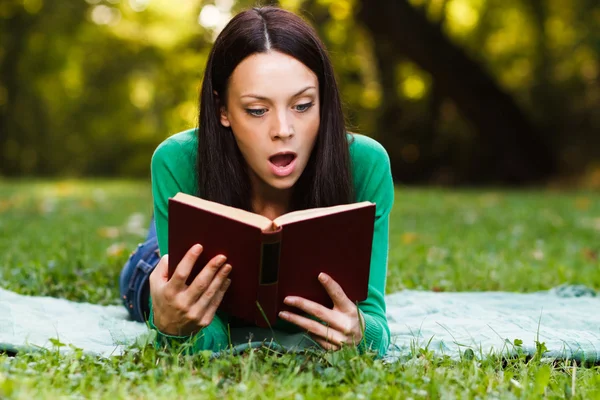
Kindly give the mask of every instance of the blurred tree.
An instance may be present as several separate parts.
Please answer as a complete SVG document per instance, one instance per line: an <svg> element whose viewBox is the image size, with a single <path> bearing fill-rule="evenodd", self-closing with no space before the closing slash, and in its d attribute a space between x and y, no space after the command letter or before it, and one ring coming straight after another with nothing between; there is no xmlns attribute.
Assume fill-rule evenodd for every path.
<svg viewBox="0 0 600 400"><path fill-rule="evenodd" d="M380 0L265 0L262 4L276 4L301 14L315 26L331 54L351 129L375 137L388 147L395 177L406 182L436 182L451 183L528 181L548 174L556 164L563 173L578 174L593 169L600 157L600 82L600 5L595 0L399 0L391 2ZM66 3L55 0L5 0L0 2L0 175L148 175L149 158L157 144L171 133L196 125L198 91L208 51L218 32L237 11L255 5L251 0L199 0L173 3L168 0L73 0Z"/></svg>
<svg viewBox="0 0 600 400"><path fill-rule="evenodd" d="M373 35L374 41L384 43L388 48L387 53L407 56L432 75L437 89L445 96L451 98L469 121L473 123L479 135L478 157L474 161L470 178L477 181L526 182L546 177L555 172L555 162L549 148L541 135L519 108L509 95L502 91L484 69L444 36L439 28L429 22L427 18L404 0L398 0L392 3L386 1L370 0L367 5L364 0L359 15ZM393 136L394 122L384 118L381 123L389 123L380 129ZM394 142L393 138L385 138L384 142ZM394 62L393 58L386 62Z"/></svg>
<svg viewBox="0 0 600 400"><path fill-rule="evenodd" d="M8 0L0 4L0 37L3 38L0 55L0 172L10 175L33 170L37 164L40 171L45 171L47 158L39 153L47 149L52 127L48 124L49 115L40 98L36 85L45 73L49 76L59 71L60 65L55 60L61 50L56 42L50 44L51 38L44 38L41 32L47 24L53 24L56 33L65 38L77 30L86 7L84 2L74 2L61 6L55 1L26 1ZM49 14L57 17L50 21L44 17ZM35 59L35 64L28 62L31 58Z"/></svg>
<svg viewBox="0 0 600 400"><path fill-rule="evenodd" d="M212 38L198 23L198 3L175 8L166 1L154 1L151 6L146 0L102 3L98 0L63 2L56 0L13 0L0 4L0 56L2 60L2 73L0 80L0 143L0 174L53 175L57 174L80 175L147 175L150 156L157 144L167 135L195 123L196 106L194 101L203 63ZM180 23L191 16L191 24Z"/></svg>

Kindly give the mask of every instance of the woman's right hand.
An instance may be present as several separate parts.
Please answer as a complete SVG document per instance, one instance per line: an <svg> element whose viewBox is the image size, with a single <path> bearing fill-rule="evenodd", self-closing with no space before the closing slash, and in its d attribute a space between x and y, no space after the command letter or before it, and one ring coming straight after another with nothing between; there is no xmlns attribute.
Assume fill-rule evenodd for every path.
<svg viewBox="0 0 600 400"><path fill-rule="evenodd" d="M168 255L163 256L149 278L155 327L163 334L179 336L189 336L198 332L212 322L216 311L230 283L227 277L231 269L231 265L225 263L226 257L222 255L214 256L188 286L186 282L194 264L203 250L201 245L195 244L186 254L176 268L170 280L168 276Z"/></svg>

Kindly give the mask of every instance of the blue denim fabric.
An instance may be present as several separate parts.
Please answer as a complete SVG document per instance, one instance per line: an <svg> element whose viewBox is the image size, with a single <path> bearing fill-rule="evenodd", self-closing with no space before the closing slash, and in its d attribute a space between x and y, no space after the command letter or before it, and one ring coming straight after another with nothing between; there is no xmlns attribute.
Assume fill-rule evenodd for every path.
<svg viewBox="0 0 600 400"><path fill-rule="evenodd" d="M136 321L145 322L149 316L149 276L160 260L159 250L154 219L153 217L150 222L149 232L145 241L139 244L137 248L131 255L121 271L119 282L121 299L131 318Z"/></svg>

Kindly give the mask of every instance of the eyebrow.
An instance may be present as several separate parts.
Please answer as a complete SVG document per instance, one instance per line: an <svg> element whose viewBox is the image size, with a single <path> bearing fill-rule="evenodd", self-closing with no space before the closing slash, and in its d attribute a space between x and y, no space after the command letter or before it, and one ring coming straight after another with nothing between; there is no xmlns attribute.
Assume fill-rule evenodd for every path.
<svg viewBox="0 0 600 400"><path fill-rule="evenodd" d="M256 94L248 93L250 94L245 94L241 96L241 98L248 97L257 98L255 99L264 100L269 100L267 97L258 95ZM308 90L311 89L316 89L315 86L309 86L302 89L293 95L292 97L296 97Z"/></svg>

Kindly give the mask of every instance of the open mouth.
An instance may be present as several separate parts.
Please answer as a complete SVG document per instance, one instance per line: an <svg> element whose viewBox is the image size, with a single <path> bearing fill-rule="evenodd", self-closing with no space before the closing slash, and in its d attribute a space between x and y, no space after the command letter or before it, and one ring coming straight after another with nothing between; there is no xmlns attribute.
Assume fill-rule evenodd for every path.
<svg viewBox="0 0 600 400"><path fill-rule="evenodd" d="M295 159L297 157L296 154L292 153L279 153L275 155L274 155L269 158L269 161L275 166L279 168L284 168L291 164Z"/></svg>
<svg viewBox="0 0 600 400"><path fill-rule="evenodd" d="M289 176L294 173L296 163L297 155L292 152L286 152L284 151L269 157L269 162L272 173L276 176L282 178Z"/></svg>

